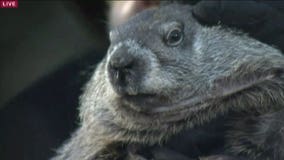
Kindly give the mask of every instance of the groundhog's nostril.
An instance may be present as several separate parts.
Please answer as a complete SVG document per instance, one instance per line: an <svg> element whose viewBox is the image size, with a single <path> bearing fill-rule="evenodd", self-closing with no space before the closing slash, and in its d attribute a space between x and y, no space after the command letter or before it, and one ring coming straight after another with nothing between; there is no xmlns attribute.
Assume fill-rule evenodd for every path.
<svg viewBox="0 0 284 160"><path fill-rule="evenodd" d="M116 89L122 89L122 90L134 84L129 84L135 82L139 73L139 66L138 68L137 58L134 57L134 55L128 52L127 48L123 47L121 48L120 48L115 51L114 52L110 58L108 66L109 77L110 77L111 82Z"/></svg>

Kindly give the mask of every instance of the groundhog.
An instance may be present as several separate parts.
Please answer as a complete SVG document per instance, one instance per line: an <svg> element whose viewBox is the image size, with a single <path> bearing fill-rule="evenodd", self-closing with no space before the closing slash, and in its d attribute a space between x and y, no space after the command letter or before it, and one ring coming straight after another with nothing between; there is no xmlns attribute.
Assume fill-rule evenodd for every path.
<svg viewBox="0 0 284 160"><path fill-rule="evenodd" d="M58 155L52 160L93 160L140 159L165 159L238 160L242 159L253 160L284 160L284 75L284 58L280 51L270 46L251 38L240 32L216 26L212 27L202 26L193 18L190 5L170 4L165 6L145 10L133 17L127 22L116 27L109 32L110 45L106 56L98 66L90 80L85 87L84 93L81 97L80 112L80 126L66 143L58 151ZM198 157L182 156L166 149L167 143L177 135L186 130L192 131L226 115L230 115L229 119L220 123L226 123L224 134L224 151L210 154L198 155ZM193 148L186 148L189 152ZM149 155L143 154L149 151ZM151 146L161 147L159 149Z"/></svg>

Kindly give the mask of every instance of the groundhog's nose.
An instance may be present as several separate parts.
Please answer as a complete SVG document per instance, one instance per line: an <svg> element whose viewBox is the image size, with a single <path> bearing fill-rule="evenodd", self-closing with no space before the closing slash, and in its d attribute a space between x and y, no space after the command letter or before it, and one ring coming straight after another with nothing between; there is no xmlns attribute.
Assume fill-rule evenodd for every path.
<svg viewBox="0 0 284 160"><path fill-rule="evenodd" d="M134 57L136 56L134 54L129 52L129 48L127 47L120 47L113 52L110 58L108 65L108 71L110 80L115 89L122 94L128 94L127 92L127 88L134 85L138 81L140 73L140 68L138 57Z"/></svg>
<svg viewBox="0 0 284 160"><path fill-rule="evenodd" d="M123 73L123 74L128 72L129 71L133 69L134 63L134 57L127 53L127 50L123 49L119 49L119 50L115 52L115 53L111 58L109 62L110 68L111 69L118 73Z"/></svg>

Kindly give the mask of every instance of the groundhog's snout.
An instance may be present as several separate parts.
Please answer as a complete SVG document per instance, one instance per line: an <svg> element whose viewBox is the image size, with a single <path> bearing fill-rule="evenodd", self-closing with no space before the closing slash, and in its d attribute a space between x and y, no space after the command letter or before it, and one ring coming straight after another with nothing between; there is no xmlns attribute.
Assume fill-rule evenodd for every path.
<svg viewBox="0 0 284 160"><path fill-rule="evenodd" d="M120 46L122 47L116 49L112 54L110 57L108 64L108 73L110 81L115 91L119 94L123 95L127 94L128 95L132 95L137 94L137 87L143 75L143 64L142 62L143 60L133 53L130 52L128 46Z"/></svg>

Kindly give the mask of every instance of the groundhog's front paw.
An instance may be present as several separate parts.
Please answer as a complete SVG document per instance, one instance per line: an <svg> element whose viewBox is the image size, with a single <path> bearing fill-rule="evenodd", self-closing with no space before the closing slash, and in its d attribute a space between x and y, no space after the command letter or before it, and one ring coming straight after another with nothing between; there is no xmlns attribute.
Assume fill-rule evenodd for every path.
<svg viewBox="0 0 284 160"><path fill-rule="evenodd" d="M154 158L154 160L198 160L196 159L195 159L187 157L184 155L173 150L167 149L169 148L165 148L157 147L159 148L155 148L152 150L152 154Z"/></svg>
<svg viewBox="0 0 284 160"><path fill-rule="evenodd" d="M152 156L149 149L151 147L146 147L142 145L138 144L129 144L127 147L127 153L126 160L152 160Z"/></svg>
<svg viewBox="0 0 284 160"><path fill-rule="evenodd" d="M248 160L246 159L235 157L223 155L212 155L214 156L203 157L199 159L202 160Z"/></svg>
<svg viewBox="0 0 284 160"><path fill-rule="evenodd" d="M169 149L160 147L144 147L140 145L132 145L128 146L128 154L126 160L197 160L195 159L189 158L179 153Z"/></svg>
<svg viewBox="0 0 284 160"><path fill-rule="evenodd" d="M144 157L141 155L140 155L129 153L126 158L126 160L151 160Z"/></svg>

